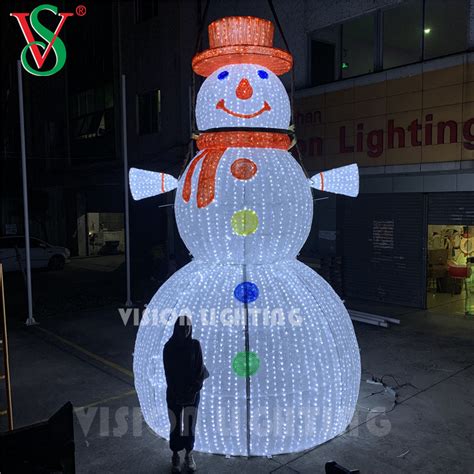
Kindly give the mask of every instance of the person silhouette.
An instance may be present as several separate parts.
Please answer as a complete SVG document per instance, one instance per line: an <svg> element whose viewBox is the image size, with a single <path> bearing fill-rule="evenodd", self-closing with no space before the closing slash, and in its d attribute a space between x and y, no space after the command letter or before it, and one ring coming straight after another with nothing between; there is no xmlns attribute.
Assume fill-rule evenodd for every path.
<svg viewBox="0 0 474 474"><path fill-rule="evenodd" d="M192 323L190 318L186 316L179 316L175 323L173 333L165 345L163 351L163 360L167 386L166 396L170 426L170 438L169 445L172 452L172 472L181 472L181 463L179 451L185 449L185 468L189 471L196 471L196 465L192 455L195 439L195 432L200 394L204 381L209 375L203 361L202 351L199 341L192 338Z"/></svg>

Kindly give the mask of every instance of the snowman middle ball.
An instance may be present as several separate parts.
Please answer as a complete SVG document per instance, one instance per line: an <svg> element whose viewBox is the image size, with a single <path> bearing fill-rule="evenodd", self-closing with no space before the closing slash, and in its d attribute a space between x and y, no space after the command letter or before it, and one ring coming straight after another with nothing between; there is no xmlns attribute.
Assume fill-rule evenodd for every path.
<svg viewBox="0 0 474 474"><path fill-rule="evenodd" d="M310 187L301 168L293 157L285 150L250 148L229 148L224 153L219 162L215 180L215 197L212 203L203 208L198 208L196 202L200 163L193 174L190 201L186 202L182 199L183 194L184 178L179 181L176 195L175 210L179 232L191 254L197 259L227 263L271 263L296 257L307 238L311 226L313 205ZM255 174L250 179L242 180L234 177L235 167L244 160L254 163Z"/></svg>

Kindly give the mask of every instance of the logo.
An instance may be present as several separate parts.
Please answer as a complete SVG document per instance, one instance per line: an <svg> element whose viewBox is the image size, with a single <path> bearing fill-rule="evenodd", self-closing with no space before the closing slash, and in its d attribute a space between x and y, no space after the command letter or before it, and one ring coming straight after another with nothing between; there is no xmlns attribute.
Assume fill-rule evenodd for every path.
<svg viewBox="0 0 474 474"><path fill-rule="evenodd" d="M25 70L31 74L37 76L50 76L58 72L63 68L66 61L67 54L64 42L58 37L68 17L74 16L74 13L58 13L58 8L52 5L46 4L39 6L32 10L31 15L28 13L10 13L10 16L16 17L27 43L21 53L21 62ZM51 31L42 24L38 18L39 14L44 11L48 11L61 18L55 30ZM55 65L48 70L42 70L43 66L52 50L55 56ZM30 64L27 53L30 51L36 65L36 68ZM33 30L42 40L35 40ZM83 14L85 14L85 6L84 10Z"/></svg>

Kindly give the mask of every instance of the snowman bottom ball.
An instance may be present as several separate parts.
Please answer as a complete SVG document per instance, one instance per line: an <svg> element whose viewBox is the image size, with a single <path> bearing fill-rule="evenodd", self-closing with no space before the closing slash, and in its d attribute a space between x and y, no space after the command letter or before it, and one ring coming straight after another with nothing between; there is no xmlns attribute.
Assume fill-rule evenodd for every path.
<svg viewBox="0 0 474 474"><path fill-rule="evenodd" d="M145 420L158 435L168 439L170 427L166 402L166 384L162 356L163 346L171 336L177 316L185 314L192 318L193 337L200 341L210 377L204 382L197 420L195 449L203 452L233 455L265 455L297 452L321 444L344 431L352 419L359 390L360 374L360 360L358 347L351 320L342 302L326 281L310 268L294 259L267 265L223 265L195 260L184 267L163 284L148 306L139 328L134 355L135 385Z"/></svg>

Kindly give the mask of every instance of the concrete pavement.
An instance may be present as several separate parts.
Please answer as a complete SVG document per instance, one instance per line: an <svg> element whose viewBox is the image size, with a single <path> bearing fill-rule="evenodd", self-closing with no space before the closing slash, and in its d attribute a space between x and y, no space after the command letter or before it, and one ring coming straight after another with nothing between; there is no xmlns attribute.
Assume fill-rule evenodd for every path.
<svg viewBox="0 0 474 474"><path fill-rule="evenodd" d="M385 329L356 323L355 327L361 350L363 373L357 412L347 432L323 445L305 452L268 458L233 458L197 453L195 458L201 473L323 473L325 461L334 460L350 469L359 469L363 473L437 472L444 473L472 473L474 469L474 431L472 422L474 411L474 320L466 320L460 315L459 302L434 308L429 311L411 311L404 308L384 309L402 320L402 325ZM76 411L76 449L77 469L78 473L168 473L169 453L166 442L152 433L142 421L133 385L132 356L136 329L133 325L125 326L115 308L79 312L42 320L39 327L13 329L10 335L15 421L17 426L31 423L48 417L67 400L71 400L75 407L87 407ZM366 383L367 378L384 376L385 383L395 387L398 393L398 403L379 386ZM3 430L6 423L5 417L0 417Z"/></svg>

